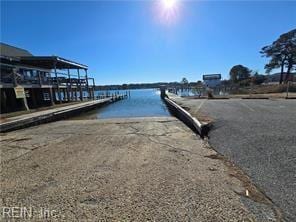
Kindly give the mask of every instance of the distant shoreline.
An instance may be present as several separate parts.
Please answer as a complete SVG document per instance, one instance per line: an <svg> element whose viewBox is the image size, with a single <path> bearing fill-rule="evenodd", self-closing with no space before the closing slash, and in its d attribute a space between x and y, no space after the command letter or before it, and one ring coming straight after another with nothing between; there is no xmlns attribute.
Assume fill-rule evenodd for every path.
<svg viewBox="0 0 296 222"><path fill-rule="evenodd" d="M161 85L165 85L169 88L179 87L183 87L184 89L184 84L177 82L160 82L156 83L135 83L127 84L105 85L101 85L95 86L95 90L119 90L138 89L147 89L156 88L160 88ZM197 86L197 82L191 82L186 85L186 88L190 87L194 87Z"/></svg>

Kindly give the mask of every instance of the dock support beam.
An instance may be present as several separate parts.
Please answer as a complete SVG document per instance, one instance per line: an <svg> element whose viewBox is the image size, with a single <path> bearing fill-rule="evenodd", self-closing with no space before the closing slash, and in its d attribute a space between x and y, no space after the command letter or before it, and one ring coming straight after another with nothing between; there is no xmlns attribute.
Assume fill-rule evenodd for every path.
<svg viewBox="0 0 296 222"><path fill-rule="evenodd" d="M91 97L90 92L91 94L89 87L88 80L88 76L87 69L84 69L85 71L86 87L88 95L88 99L92 98Z"/></svg>
<svg viewBox="0 0 296 222"><path fill-rule="evenodd" d="M76 84L75 93L75 101L78 101L77 92L79 85L78 87L78 83Z"/></svg>
<svg viewBox="0 0 296 222"><path fill-rule="evenodd" d="M164 99L166 96L165 92L166 90L166 86L165 85L161 85L160 88L160 94L162 99Z"/></svg>
<svg viewBox="0 0 296 222"><path fill-rule="evenodd" d="M49 89L49 93L50 97L51 105L54 105L54 103L53 90L51 86Z"/></svg>
<svg viewBox="0 0 296 222"><path fill-rule="evenodd" d="M95 100L95 81L93 77L92 81L93 79L93 87L92 89L93 93L93 100Z"/></svg>
<svg viewBox="0 0 296 222"><path fill-rule="evenodd" d="M68 75L67 88L67 98L68 102L72 100L72 96L70 98L70 93L73 94L71 93L72 91L72 83L71 82L70 71L68 67L67 71Z"/></svg>
<svg viewBox="0 0 296 222"><path fill-rule="evenodd" d="M83 96L81 82L80 73L78 68L77 70L78 76L79 88L80 96L79 97L82 102L83 100Z"/></svg>
<svg viewBox="0 0 296 222"><path fill-rule="evenodd" d="M54 69L57 85L57 89L58 93L59 103L62 103L61 98L61 94L59 84L59 82L56 69L56 61L54 64Z"/></svg>

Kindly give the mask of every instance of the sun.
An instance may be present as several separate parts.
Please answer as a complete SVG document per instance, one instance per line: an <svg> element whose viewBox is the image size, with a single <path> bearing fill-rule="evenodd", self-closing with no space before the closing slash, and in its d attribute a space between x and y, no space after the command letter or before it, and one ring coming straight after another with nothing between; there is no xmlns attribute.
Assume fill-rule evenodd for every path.
<svg viewBox="0 0 296 222"><path fill-rule="evenodd" d="M178 19L180 13L181 1L182 0L156 0L155 3L156 14L158 18L161 22L169 25L176 22Z"/></svg>
<svg viewBox="0 0 296 222"><path fill-rule="evenodd" d="M176 7L177 3L177 0L161 0L162 2L162 4L165 10L170 10Z"/></svg>

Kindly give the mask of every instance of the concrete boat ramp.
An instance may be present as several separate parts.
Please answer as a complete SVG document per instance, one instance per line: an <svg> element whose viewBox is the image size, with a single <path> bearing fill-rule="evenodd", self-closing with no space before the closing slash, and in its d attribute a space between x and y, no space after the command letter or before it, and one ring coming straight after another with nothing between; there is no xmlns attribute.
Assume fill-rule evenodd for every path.
<svg viewBox="0 0 296 222"><path fill-rule="evenodd" d="M42 221L44 214L40 215L40 209L47 210L47 219L59 221L280 221L280 213L249 181L242 171L230 164L209 147L206 141L201 139L179 120L173 117L154 117L148 118L115 119L105 120L63 120L6 133L1 134L1 208L2 218L11 218L11 207L25 207L31 209L33 213L26 216L32 221Z"/></svg>

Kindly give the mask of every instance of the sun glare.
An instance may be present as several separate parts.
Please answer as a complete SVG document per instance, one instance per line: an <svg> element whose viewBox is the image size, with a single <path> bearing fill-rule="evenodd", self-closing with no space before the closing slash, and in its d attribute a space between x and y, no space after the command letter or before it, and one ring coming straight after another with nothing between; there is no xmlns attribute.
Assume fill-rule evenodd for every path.
<svg viewBox="0 0 296 222"><path fill-rule="evenodd" d="M170 10L176 7L177 1L178 0L161 0L163 5L164 9L169 10Z"/></svg>
<svg viewBox="0 0 296 222"><path fill-rule="evenodd" d="M171 24L176 22L178 15L179 17L180 5L181 7L180 2L182 0L157 0L157 13L159 17L160 21L166 24Z"/></svg>

